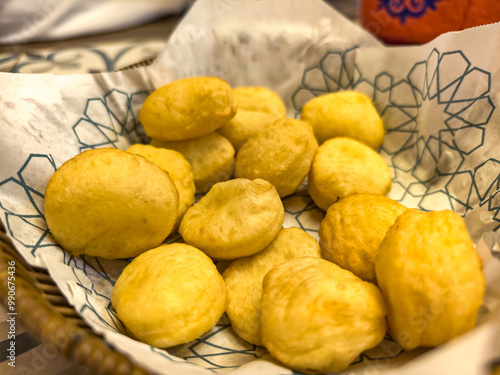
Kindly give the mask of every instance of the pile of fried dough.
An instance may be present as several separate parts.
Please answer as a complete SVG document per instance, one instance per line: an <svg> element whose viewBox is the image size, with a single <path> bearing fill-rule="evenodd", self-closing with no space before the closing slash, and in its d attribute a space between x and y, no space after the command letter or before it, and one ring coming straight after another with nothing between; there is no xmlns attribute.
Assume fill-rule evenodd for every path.
<svg viewBox="0 0 500 375"><path fill-rule="evenodd" d="M473 328L486 289L481 262L461 216L451 211L424 212L408 208L385 196L391 190L391 170L376 151L384 139L384 124L369 98L358 92L346 91L314 97L302 108L300 119L287 117L285 105L276 93L265 87L232 87L216 77L197 77L174 81L152 92L141 109L140 118L151 144L135 144L125 151L111 148L90 149L65 162L51 177L45 192L45 218L53 236L66 251L111 259L134 258L117 280L112 295L112 305L131 336L155 347L166 348L192 341L211 329L225 312L236 335L253 344L265 346L272 356L291 368L307 372L334 372L344 369L362 352L379 344L388 330L403 349L438 346ZM306 179L308 193L318 207L326 212L319 229L319 242L300 228L282 228L285 214L282 199L294 193ZM165 244L166 237L179 232L184 242ZM204 194L195 204L195 193Z"/></svg>

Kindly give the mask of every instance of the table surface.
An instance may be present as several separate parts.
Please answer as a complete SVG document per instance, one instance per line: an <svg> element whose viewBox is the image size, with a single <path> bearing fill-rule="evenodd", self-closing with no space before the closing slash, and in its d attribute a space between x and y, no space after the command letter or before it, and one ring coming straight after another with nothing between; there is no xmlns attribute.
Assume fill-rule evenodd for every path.
<svg viewBox="0 0 500 375"><path fill-rule="evenodd" d="M168 38L180 20L181 16L169 16L144 25L115 32L73 39L42 43L31 43L23 45L0 45L0 72L35 74L41 73L62 74L76 74L115 71L141 61L156 57L163 48ZM16 326L16 368L9 367L6 355L9 345L8 333L10 327L4 307L0 304L0 373L4 375L17 374L81 375L89 373L88 369L78 365L57 354L51 345L41 344L18 324ZM348 18L355 21L357 18L358 0L327 0Z"/></svg>

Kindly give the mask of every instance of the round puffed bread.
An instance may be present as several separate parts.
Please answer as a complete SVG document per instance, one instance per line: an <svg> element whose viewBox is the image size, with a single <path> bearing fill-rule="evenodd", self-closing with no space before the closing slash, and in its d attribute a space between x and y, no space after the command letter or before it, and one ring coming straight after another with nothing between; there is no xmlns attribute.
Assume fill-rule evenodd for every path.
<svg viewBox="0 0 500 375"><path fill-rule="evenodd" d="M224 80L214 77L194 77L174 81L161 87L148 96L141 109L139 119L142 124L147 135L152 138L167 141L178 141L200 137L208 134L222 126L236 114L236 109L231 88Z"/></svg>
<svg viewBox="0 0 500 375"><path fill-rule="evenodd" d="M272 268L293 258L305 256L320 257L320 248L318 242L310 235L300 228L283 228L276 237L266 248L254 255L237 259L228 266L223 273L223 277L226 283L228 300L226 312L231 323L232 328L238 336L255 345L262 345L260 330L260 310L262 294L262 284L264 277Z"/></svg>
<svg viewBox="0 0 500 375"><path fill-rule="evenodd" d="M198 249L182 243L175 243L167 245L163 245L142 254L133 260L124 270L117 280L112 293L111 301L119 319L131 334L139 340L155 347L164 348L186 343L197 338L214 327L224 312L226 304L226 288L222 277L218 272L211 259Z"/></svg>
<svg viewBox="0 0 500 375"><path fill-rule="evenodd" d="M386 309L382 295L375 285L361 280L351 273L326 260L313 257L303 257L293 259L276 267L267 273L263 282L263 292L261 310L261 327L262 341L273 357L290 367L299 371L327 373L340 371L346 367L362 352L375 346L383 340L387 328L385 319Z"/></svg>
<svg viewBox="0 0 500 375"><path fill-rule="evenodd" d="M365 281L376 283L375 268L374 263L378 248L385 235L398 216L408 209L405 206L383 195L369 194L356 194L342 198L337 202L331 205L320 225L319 232L319 241L321 248L322 257L333 262L341 267L350 271Z"/></svg>
<svg viewBox="0 0 500 375"><path fill-rule="evenodd" d="M265 87L253 86L244 86L235 88L232 91L235 103L238 109L238 110L253 111L268 113L281 117L286 117L286 108L280 96L275 92Z"/></svg>
<svg viewBox="0 0 500 375"><path fill-rule="evenodd" d="M234 118L217 130L217 132L227 138L236 150L237 150L247 141L252 137L256 135L261 131L265 129L281 117L273 113L253 111L249 111L238 109Z"/></svg>
<svg viewBox="0 0 500 375"><path fill-rule="evenodd" d="M318 146L310 125L302 121L294 119L280 119L250 139L241 147L236 156L235 167L235 177L252 179L261 178L273 184L282 198L295 192L309 172L312 160Z"/></svg>
<svg viewBox="0 0 500 375"><path fill-rule="evenodd" d="M87 150L66 162L52 175L45 192L45 216L48 227L55 239L62 247L75 255L84 254L112 259L133 257L162 243L172 230L177 217L179 197L173 181L166 172L142 156L111 148Z"/></svg>
<svg viewBox="0 0 500 375"><path fill-rule="evenodd" d="M392 182L389 168L379 154L369 147L353 139L347 138L335 138L327 141L317 148L308 177L307 191L317 206L325 211L335 202L342 197L360 193L368 193L385 195L390 191Z"/></svg>
<svg viewBox="0 0 500 375"><path fill-rule="evenodd" d="M233 175L235 150L229 141L218 133L214 132L203 137L185 141L171 142L152 140L150 145L175 150L183 154L190 164L192 169L197 193L206 193L215 183L228 180Z"/></svg>
<svg viewBox="0 0 500 375"><path fill-rule="evenodd" d="M269 182L262 180L235 179L215 184L209 192L187 211L181 223L179 231L186 243L190 244L198 248L214 259L234 259L255 254L265 248L277 235L284 220L284 210L283 205L275 188Z"/></svg>
<svg viewBox="0 0 500 375"><path fill-rule="evenodd" d="M264 87L241 87L233 89L234 98L237 108L237 114L223 126L216 131L228 139L236 150L237 150L248 140L277 120L286 117L286 109L284 104L278 94Z"/></svg>
<svg viewBox="0 0 500 375"><path fill-rule="evenodd" d="M468 233L464 219L456 213L448 210L442 211L424 212L414 209L409 209L398 217L385 236L379 248L375 262L375 268L378 284L387 302L389 327L393 338L407 351L420 346L431 347L440 345L472 329L475 325L478 312L483 300L486 285L481 260Z"/></svg>
<svg viewBox="0 0 500 375"><path fill-rule="evenodd" d="M383 142L384 138L384 127L383 122L369 97L362 93L351 91L341 91L339 92L322 95L314 98L304 105L301 112L301 119L311 124L319 144L323 144L326 140L337 137L346 137L355 139L365 144L374 149L378 148Z"/></svg>
<svg viewBox="0 0 500 375"><path fill-rule="evenodd" d="M194 204L196 191L193 174L189 163L182 154L176 151L142 144L134 144L126 150L128 151L143 156L167 172L173 181L179 194L179 205L177 219L172 232L177 231L183 216L187 209Z"/></svg>

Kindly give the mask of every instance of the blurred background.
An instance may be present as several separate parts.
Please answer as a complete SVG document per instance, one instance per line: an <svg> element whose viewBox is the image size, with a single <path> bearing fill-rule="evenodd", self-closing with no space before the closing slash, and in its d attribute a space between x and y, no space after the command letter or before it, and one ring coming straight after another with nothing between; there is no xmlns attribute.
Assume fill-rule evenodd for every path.
<svg viewBox="0 0 500 375"><path fill-rule="evenodd" d="M168 37L182 17L195 0L68 0L0 0L0 72L72 74L91 73L117 70L135 63L156 57L165 44ZM357 22L359 13L359 2L355 0L328 0L328 2L352 21Z"/></svg>
<svg viewBox="0 0 500 375"><path fill-rule="evenodd" d="M88 73L117 70L140 61L154 58L164 46L168 37L184 14L196 0L6 0L0 0L0 71L6 72L67 74ZM349 19L364 28L387 44L417 44L426 43L442 33L500 21L500 1L496 0L325 0Z"/></svg>

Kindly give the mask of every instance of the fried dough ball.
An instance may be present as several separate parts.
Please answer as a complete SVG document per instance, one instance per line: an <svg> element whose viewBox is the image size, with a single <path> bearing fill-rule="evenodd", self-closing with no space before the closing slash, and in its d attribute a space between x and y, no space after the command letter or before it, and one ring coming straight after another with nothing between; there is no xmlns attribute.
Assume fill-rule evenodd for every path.
<svg viewBox="0 0 500 375"><path fill-rule="evenodd" d="M187 209L194 204L196 191L193 174L189 163L182 154L176 151L161 148L157 148L153 146L140 144L135 144L128 148L127 151L143 156L154 163L165 171L168 172L174 183L179 194L179 208L176 222L172 231L177 231L183 216Z"/></svg>
<svg viewBox="0 0 500 375"><path fill-rule="evenodd" d="M277 120L286 117L286 108L280 97L274 92L264 87L240 87L233 89L234 100L237 106L237 112L234 118L218 129L218 132L227 138L237 151L246 141Z"/></svg>
<svg viewBox="0 0 500 375"><path fill-rule="evenodd" d="M367 146L355 140L347 138L333 138L319 146L313 160L308 179L307 191L317 206L325 211L340 198L358 193L387 194L391 188L391 176L388 167L379 154Z"/></svg>
<svg viewBox="0 0 500 375"><path fill-rule="evenodd" d="M282 198L295 192L308 174L314 154L318 146L310 125L302 121L293 119L280 119L246 142L237 153L235 164L235 177L252 179L257 178L262 178L274 185Z"/></svg>
<svg viewBox="0 0 500 375"><path fill-rule="evenodd" d="M319 144L321 144L329 139L337 137L346 137L355 139L365 144L374 149L378 148L382 143L384 139L384 127L383 122L368 96L362 93L351 91L344 91L328 94L313 98L303 106L301 114L301 119L311 124Z"/></svg>
<svg viewBox="0 0 500 375"><path fill-rule="evenodd" d="M237 150L247 141L252 137L256 135L261 131L265 129L281 117L273 113L253 111L246 111L239 108L234 118L216 131L228 139L236 150Z"/></svg>
<svg viewBox="0 0 500 375"><path fill-rule="evenodd" d="M179 232L187 243L198 248L214 259L233 259L254 254L265 248L277 235L284 220L284 208L275 188L269 182L262 180L235 179L215 184L210 191L186 212L180 226Z"/></svg>
<svg viewBox="0 0 500 375"><path fill-rule="evenodd" d="M177 217L179 196L173 181L166 172L142 156L111 148L100 148L86 151L65 162L52 176L45 191L45 216L48 227L57 242L65 249L76 255L84 254L111 259L134 257L151 248L160 245L171 232Z"/></svg>
<svg viewBox="0 0 500 375"><path fill-rule="evenodd" d="M286 108L282 100L278 94L271 90L265 87L254 87L248 86L246 87L239 87L232 90L232 91L237 108L247 111L256 111L274 114L280 117L286 117Z"/></svg>
<svg viewBox="0 0 500 375"><path fill-rule="evenodd" d="M129 332L139 340L153 346L161 348L169 347L188 342L197 338L212 328L218 321L224 312L226 304L226 289L223 279L210 258L194 247L179 242L167 245L163 245L142 254L133 260L124 270L116 282L112 292L111 301L119 318Z"/></svg>
<svg viewBox="0 0 500 375"><path fill-rule="evenodd" d="M349 272L326 260L312 257L304 257L291 260L276 267L267 273L264 279L261 312L261 328L262 340L271 355L290 367L300 371L325 373L340 371L346 367L363 351L373 347L382 341L386 331L386 309L382 295L375 285L361 280Z"/></svg>
<svg viewBox="0 0 500 375"><path fill-rule="evenodd" d="M276 266L294 258L306 256L320 257L319 242L300 228L283 228L276 237L266 248L254 255L238 259L232 262L224 272L223 277L226 283L228 300L226 312L231 322L231 326L238 336L255 345L262 345L260 330L260 310L262 294L262 282L266 273Z"/></svg>
<svg viewBox="0 0 500 375"><path fill-rule="evenodd" d="M341 267L350 271L365 281L376 283L374 263L378 248L385 235L398 216L408 209L405 206L383 195L367 194L355 194L341 199L330 206L319 228L319 241L321 248L322 257L333 262Z"/></svg>
<svg viewBox="0 0 500 375"><path fill-rule="evenodd" d="M186 158L191 165L197 193L206 193L215 183L228 180L232 175L234 167L234 158L235 152L230 142L225 138L217 133L212 133L203 137L185 141L173 142L168 142L156 140L151 140L151 145L157 147L161 147L178 151Z"/></svg>
<svg viewBox="0 0 500 375"><path fill-rule="evenodd" d="M152 138L167 141L177 141L195 138L211 133L222 126L236 114L236 109L231 88L225 81L215 77L193 77L174 81L161 87L148 96L141 109L139 119L142 124L147 135Z"/></svg>
<svg viewBox="0 0 500 375"><path fill-rule="evenodd" d="M482 263L469 235L463 218L451 211L422 212L415 209L409 209L397 218L380 245L375 262L375 267L378 284L388 305L388 321L391 333L404 350L408 350L421 346L432 347L440 345L473 328L485 291L485 279L481 269Z"/></svg>

